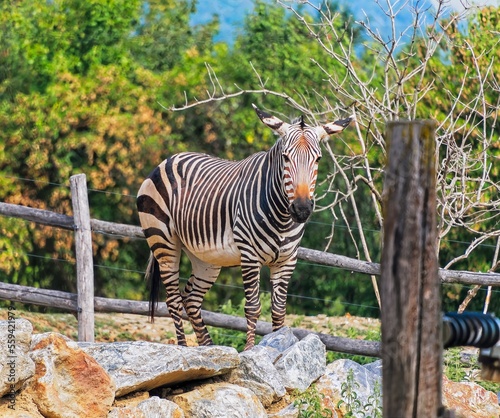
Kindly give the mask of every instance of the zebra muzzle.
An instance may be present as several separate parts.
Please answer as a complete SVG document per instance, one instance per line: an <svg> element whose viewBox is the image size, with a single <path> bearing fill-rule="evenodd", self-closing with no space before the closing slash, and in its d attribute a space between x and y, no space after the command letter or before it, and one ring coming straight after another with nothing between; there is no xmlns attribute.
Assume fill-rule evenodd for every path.
<svg viewBox="0 0 500 418"><path fill-rule="evenodd" d="M312 213L314 207L314 203L311 199L307 198L296 198L291 204L289 208L290 213L292 218L295 222L302 223L306 222Z"/></svg>

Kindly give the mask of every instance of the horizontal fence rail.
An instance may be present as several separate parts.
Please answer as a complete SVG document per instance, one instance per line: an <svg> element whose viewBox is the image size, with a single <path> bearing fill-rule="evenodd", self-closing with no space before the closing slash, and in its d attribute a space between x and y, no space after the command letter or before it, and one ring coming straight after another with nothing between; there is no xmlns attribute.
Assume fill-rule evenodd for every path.
<svg viewBox="0 0 500 418"><path fill-rule="evenodd" d="M4 283L0 283L0 299L23 303L28 303L67 310L73 312L77 312L77 294L65 292ZM380 342L368 341L338 337L299 328L291 328L295 335L300 339L309 334L317 334L328 350L353 354L375 357L380 357ZM95 312L112 313L128 313L142 315L149 315L149 302L139 301L94 297L94 308ZM246 318L202 310L202 314L204 321L207 325L246 332L247 328ZM265 335L272 332L272 324L264 321L258 321L256 331L257 335ZM159 304L154 314L158 317L170 317L166 304ZM185 313L183 319L188 319Z"/></svg>
<svg viewBox="0 0 500 418"><path fill-rule="evenodd" d="M340 255L299 247L298 258L305 261L369 275L380 275L380 264L356 259ZM19 218L41 224L70 230L74 230L74 220L72 216L59 214L46 210L32 208L0 202L0 215ZM440 278L442 283L455 283L471 285L500 286L500 273L483 273L455 270L439 269ZM118 238L144 239L142 229L138 226L123 224L91 219L91 227L93 232L111 235Z"/></svg>

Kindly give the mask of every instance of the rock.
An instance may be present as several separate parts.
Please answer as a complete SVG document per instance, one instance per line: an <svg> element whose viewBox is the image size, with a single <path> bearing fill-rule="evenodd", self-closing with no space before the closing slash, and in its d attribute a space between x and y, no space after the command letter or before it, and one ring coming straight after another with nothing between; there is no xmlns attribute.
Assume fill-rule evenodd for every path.
<svg viewBox="0 0 500 418"><path fill-rule="evenodd" d="M349 409L354 417L376 416L376 412L381 412L382 402L381 396L382 384L382 377L370 370L379 370L378 365L373 365L369 367L362 366L352 360L342 359L333 362L327 366L325 375L320 378L316 384L316 388L323 396L322 403L324 407L329 409L336 408L340 401L340 410L344 415Z"/></svg>
<svg viewBox="0 0 500 418"><path fill-rule="evenodd" d="M24 391L22 391L17 393L12 404L10 398L6 396L6 397L0 399L0 417L5 418L44 418L42 414L38 410L37 406L30 395Z"/></svg>
<svg viewBox="0 0 500 418"><path fill-rule="evenodd" d="M47 333L33 336L30 355L35 364L35 375L27 382L25 391L30 394L42 415L53 418L94 417L106 417L114 400L115 384L103 369L95 360L80 349L77 344L62 335L54 333Z"/></svg>
<svg viewBox="0 0 500 418"><path fill-rule="evenodd" d="M299 341L299 340L292 332L291 328L287 327L283 327L277 331L271 333L264 336L260 342L257 347L265 347L270 358L274 362L279 355L291 347Z"/></svg>
<svg viewBox="0 0 500 418"><path fill-rule="evenodd" d="M240 361L237 351L233 348L217 346L195 347L189 347L140 341L134 342L98 343L91 344L87 343L80 344L83 350L94 358L106 370L116 383L116 396L122 396L128 393L141 390L147 390L166 385L171 385L195 379L202 379L226 373L238 366Z"/></svg>
<svg viewBox="0 0 500 418"><path fill-rule="evenodd" d="M108 418L147 418L144 413L135 406L136 407L114 407L109 413L107 417Z"/></svg>
<svg viewBox="0 0 500 418"><path fill-rule="evenodd" d="M275 365L282 379L285 388L290 389L297 389L304 392L314 381L324 374L326 365L326 351L325 346L316 334L309 334L303 339L295 344L284 352L276 361Z"/></svg>
<svg viewBox="0 0 500 418"><path fill-rule="evenodd" d="M372 373L380 377L382 377L382 360L377 360L370 363L364 365L363 367Z"/></svg>
<svg viewBox="0 0 500 418"><path fill-rule="evenodd" d="M299 416L299 410L294 404L290 404L277 412L268 414L268 418L298 418Z"/></svg>
<svg viewBox="0 0 500 418"><path fill-rule="evenodd" d="M477 384L472 382L453 382L444 376L442 389L443 397L443 404L449 409L454 410L456 418L488 418L500 416L500 407L498 404L498 398L496 394L483 388Z"/></svg>
<svg viewBox="0 0 500 418"><path fill-rule="evenodd" d="M183 410L186 417L195 418L267 418L267 414L264 408L254 393L248 389L232 384L224 382L204 385L183 394L173 396L171 400L177 404Z"/></svg>
<svg viewBox="0 0 500 418"><path fill-rule="evenodd" d="M261 347L255 347L248 351L240 353L240 366L229 373L227 381L249 389L256 395L264 406L268 406L286 394L286 390L284 386L281 378L276 368L271 361L266 350Z"/></svg>
<svg viewBox="0 0 500 418"><path fill-rule="evenodd" d="M185 416L182 410L178 405L171 401L154 396L138 404L137 408L144 413L147 418L184 418Z"/></svg>
<svg viewBox="0 0 500 418"><path fill-rule="evenodd" d="M141 401L137 406L129 407L115 408L108 414L108 418L184 418L185 416L180 407L171 401L154 396L148 399Z"/></svg>
<svg viewBox="0 0 500 418"><path fill-rule="evenodd" d="M9 393L13 398L16 391L20 389L23 383L35 374L35 365L28 354L30 348L33 328L30 322L24 319L18 319L12 316L10 309L8 316L11 320L0 321L0 398Z"/></svg>
<svg viewBox="0 0 500 418"><path fill-rule="evenodd" d="M382 364L381 360L362 366L350 360L338 360L327 366L326 374L319 379L316 386L317 390L323 394L323 407L330 408L337 405L341 401L341 412L346 413L349 405L353 417L375 416L374 408L380 413L382 405L381 393L382 387ZM487 391L477 384L470 382L455 383L451 381L444 376L442 389L443 393L443 403L446 408L454 410L456 418L488 418L500 416L500 409L496 393ZM352 393L349 395L349 386ZM352 376L348 377L351 370Z"/></svg>

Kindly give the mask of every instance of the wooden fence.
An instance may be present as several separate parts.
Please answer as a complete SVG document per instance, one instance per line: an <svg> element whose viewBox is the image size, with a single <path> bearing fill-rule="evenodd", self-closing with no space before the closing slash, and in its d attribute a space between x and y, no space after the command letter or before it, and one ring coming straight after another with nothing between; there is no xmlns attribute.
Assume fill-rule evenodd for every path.
<svg viewBox="0 0 500 418"><path fill-rule="evenodd" d="M148 315L148 302L94 297L93 290L93 261L88 242L91 237L90 231L119 238L145 239L141 228L137 226L110 222L89 218L89 214L85 175L79 174L71 178L72 201L75 217L44 210L0 202L0 215L18 218L44 225L75 231L75 244L77 271L77 294L10 284L0 282L0 299L23 303L27 303L69 310L78 313L78 338L82 341L92 341L94 337L94 328L93 311L125 313ZM380 275L380 264L356 259L340 255L299 247L298 258L313 263L371 275ZM336 337L324 334L318 334L329 350L354 354L381 357L380 343ZM463 284L500 286L500 273L479 273L464 271L456 271L440 269L439 274L442 283L459 283ZM246 323L244 318L236 317L207 311L203 311L205 322L209 325L224 328L246 331ZM264 335L271 331L271 324L259 320L257 334ZM169 316L165 305L161 305L158 316ZM293 330L301 338L310 331L298 329Z"/></svg>

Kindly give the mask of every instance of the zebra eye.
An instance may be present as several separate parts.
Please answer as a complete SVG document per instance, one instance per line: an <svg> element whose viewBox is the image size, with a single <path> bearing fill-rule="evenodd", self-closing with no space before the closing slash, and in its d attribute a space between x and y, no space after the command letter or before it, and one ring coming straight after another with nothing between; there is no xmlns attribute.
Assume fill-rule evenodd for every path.
<svg viewBox="0 0 500 418"><path fill-rule="evenodd" d="M283 155L282 153L284 161L287 163L291 160L290 159L288 155L284 153Z"/></svg>
<svg viewBox="0 0 500 418"><path fill-rule="evenodd" d="M322 156L318 156L316 159L316 163L319 163L320 159L321 161Z"/></svg>

